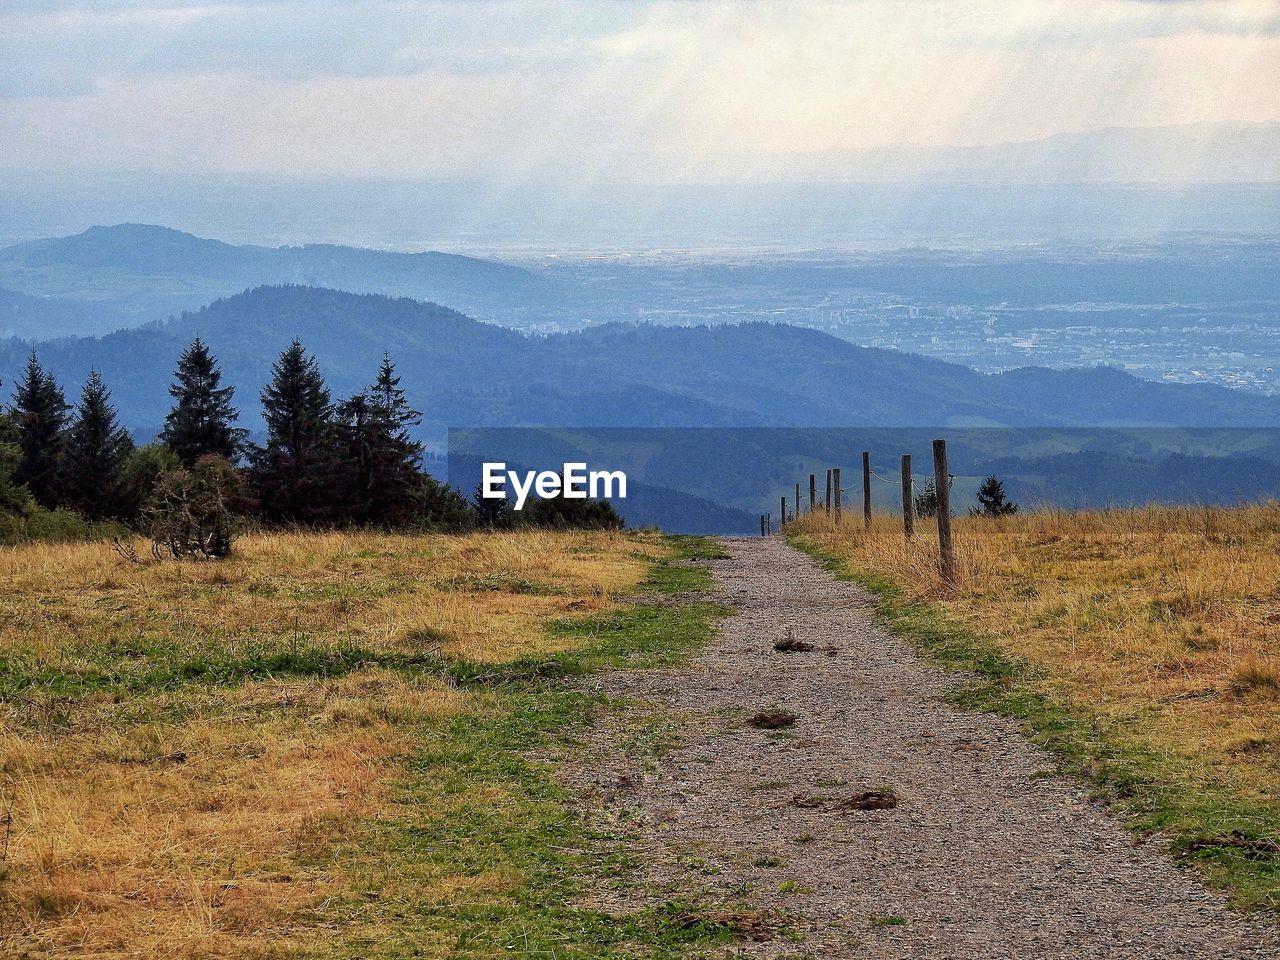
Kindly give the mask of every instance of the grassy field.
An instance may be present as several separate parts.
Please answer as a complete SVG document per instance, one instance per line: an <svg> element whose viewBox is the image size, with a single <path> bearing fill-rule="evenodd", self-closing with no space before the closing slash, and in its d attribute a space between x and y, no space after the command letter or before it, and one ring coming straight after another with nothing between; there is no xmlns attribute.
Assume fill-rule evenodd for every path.
<svg viewBox="0 0 1280 960"><path fill-rule="evenodd" d="M628 606L630 592L698 588L706 574L671 562L705 547L638 534L523 532L452 537L339 534L253 536L242 540L233 559L211 563L126 563L103 544L35 545L0 552L0 954L17 955L225 957L354 956L489 957L514 949L563 956L621 956L637 943L652 957L725 932L677 922L680 906L619 918L575 906L578 895L625 875L628 865L606 837L593 837L573 815L545 757L571 745L575 729L607 704L566 680L595 668L668 662L710 635L717 610L704 604Z"/></svg>
<svg viewBox="0 0 1280 960"><path fill-rule="evenodd" d="M1243 906L1280 911L1280 505L1237 509L1151 509L1081 513L1039 512L1000 520L966 517L954 521L960 574L951 588L938 577L936 533L906 543L899 518L880 517L864 532L861 515L835 526L823 513L804 518L790 528L792 540L878 593L882 616L939 660L974 671L978 677L957 699L1022 718L1040 742L1057 751L1066 768L1091 778L1142 834L1166 834L1177 854L1199 865Z"/></svg>

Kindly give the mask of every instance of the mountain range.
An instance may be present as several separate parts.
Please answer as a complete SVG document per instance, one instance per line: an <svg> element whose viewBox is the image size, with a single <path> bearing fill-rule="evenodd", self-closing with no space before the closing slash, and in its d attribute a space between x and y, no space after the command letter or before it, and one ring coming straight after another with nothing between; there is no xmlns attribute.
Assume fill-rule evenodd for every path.
<svg viewBox="0 0 1280 960"><path fill-rule="evenodd" d="M297 284L407 296L446 303L484 318L517 322L558 299L556 288L526 269L498 262L438 252L406 253L327 244L274 247L230 244L163 227L141 224L92 227L76 235L26 242L0 249L0 336L39 339L72 334L101 334L125 327L166 320L176 313L199 308L213 300L262 284Z"/></svg>
<svg viewBox="0 0 1280 960"><path fill-rule="evenodd" d="M383 351L392 354L412 402L426 414L426 435L439 437L448 426L568 425L587 426L1120 426L1268 426L1280 422L1280 399L1205 385L1159 384L1104 367L1058 371L1031 367L988 376L963 366L889 350L861 347L818 331L765 322L688 328L609 324L580 332L537 336L478 321L438 304L304 286L259 286L165 322L91 338L51 340L37 345L40 358L72 392L91 368L103 373L125 422L143 436L160 424L169 404L167 389L177 354L198 334L218 355L250 428L258 427L257 397L276 355L296 336L315 354L335 395L349 395L370 382ZM0 375L8 385L19 374L31 345L12 340L0 342Z"/></svg>

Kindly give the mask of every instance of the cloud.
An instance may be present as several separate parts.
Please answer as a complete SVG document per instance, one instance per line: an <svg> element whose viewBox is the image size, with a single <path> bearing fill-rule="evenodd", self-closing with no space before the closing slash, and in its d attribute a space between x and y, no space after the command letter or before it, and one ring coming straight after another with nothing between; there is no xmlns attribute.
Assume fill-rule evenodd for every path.
<svg viewBox="0 0 1280 960"><path fill-rule="evenodd" d="M1094 0L1087 4L1041 0L641 0L625 3L543 0L122 0L111 5L7 0L0 17L0 131L15 167L255 171L308 176L546 178L699 178L714 167L717 176L786 177L791 157L832 157L825 176L848 176L838 158L899 144L976 146L1108 127L1280 121L1280 32L1275 4L1242 0Z"/></svg>

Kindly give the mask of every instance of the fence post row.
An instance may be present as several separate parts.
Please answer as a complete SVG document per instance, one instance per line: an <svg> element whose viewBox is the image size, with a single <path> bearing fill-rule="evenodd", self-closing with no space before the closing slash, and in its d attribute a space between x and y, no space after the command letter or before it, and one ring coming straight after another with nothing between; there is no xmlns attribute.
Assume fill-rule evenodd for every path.
<svg viewBox="0 0 1280 960"><path fill-rule="evenodd" d="M937 519L939 536L940 570L943 580L950 584L955 579L955 562L952 538L949 500L950 484L945 439L934 439L933 445L935 484L937 499Z"/></svg>
<svg viewBox="0 0 1280 960"><path fill-rule="evenodd" d="M915 517L913 488L911 468L911 454L904 454L901 458L901 477L904 536L909 540L914 537L914 523Z"/></svg>
<svg viewBox="0 0 1280 960"><path fill-rule="evenodd" d="M945 439L933 440L934 477L939 541L939 568L944 582L953 583L957 574L951 526L950 501L950 482ZM904 536L908 541L914 537L916 520L911 454L902 454L901 459L901 486ZM833 514L836 521L840 521L842 505L841 470L836 467L826 469L825 507L828 514ZM871 529L872 505L870 451L862 451L864 528ZM809 512L816 510L816 474L809 473ZM794 484L794 503L793 520L800 516L801 483ZM783 494L780 498L781 524L787 523L787 497ZM761 515L762 536L766 527L772 534L772 523L770 515Z"/></svg>

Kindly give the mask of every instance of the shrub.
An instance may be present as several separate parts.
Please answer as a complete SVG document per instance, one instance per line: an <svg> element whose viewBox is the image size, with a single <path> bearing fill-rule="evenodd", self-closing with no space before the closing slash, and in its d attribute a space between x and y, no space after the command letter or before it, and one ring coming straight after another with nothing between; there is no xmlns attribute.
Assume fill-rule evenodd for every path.
<svg viewBox="0 0 1280 960"><path fill-rule="evenodd" d="M153 542L153 554L159 557L166 551L175 559L198 558L219 558L228 556L252 504L242 477L226 460L215 456L201 457L190 469L181 469L165 474L157 481L154 493L144 515L147 530Z"/></svg>
<svg viewBox="0 0 1280 960"><path fill-rule="evenodd" d="M623 519L609 502L586 499L568 499L561 496L535 500L518 514L520 521L528 525L557 529L618 530L624 527Z"/></svg>
<svg viewBox="0 0 1280 960"><path fill-rule="evenodd" d="M468 530L475 525L476 519L470 504L466 497L457 489L442 483L429 475L423 475L415 492L416 514L418 518L418 525L427 529L454 532Z"/></svg>

